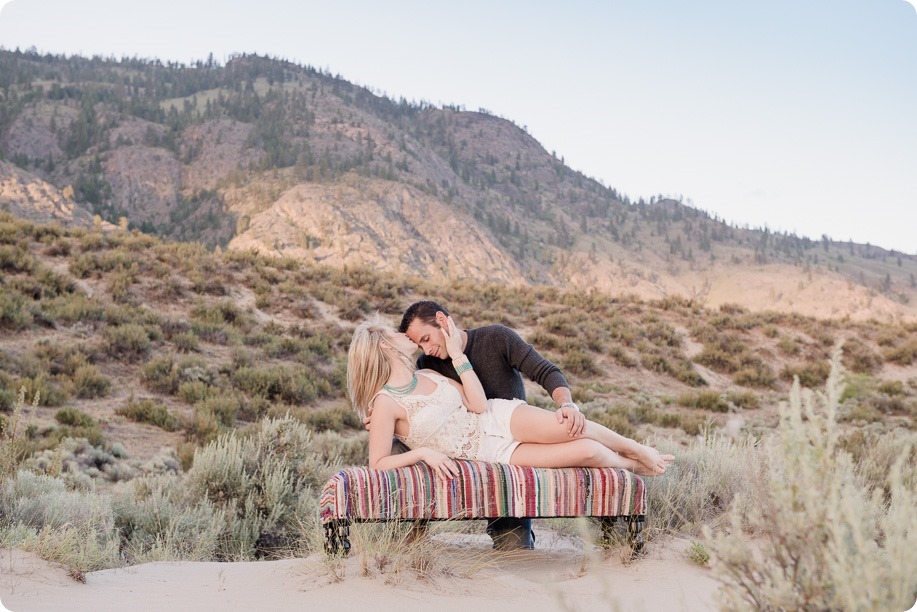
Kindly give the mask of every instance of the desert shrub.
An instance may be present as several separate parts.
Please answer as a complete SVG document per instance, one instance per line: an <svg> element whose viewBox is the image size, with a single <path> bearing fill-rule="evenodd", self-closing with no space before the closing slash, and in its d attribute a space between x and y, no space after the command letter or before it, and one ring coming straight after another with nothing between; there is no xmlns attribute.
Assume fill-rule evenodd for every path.
<svg viewBox="0 0 917 612"><path fill-rule="evenodd" d="M62 563L79 572L85 572L118 566L120 562L118 541L114 528L114 515L109 497L89 492L68 490L64 480L20 470L16 475L0 484L0 515L6 517L5 526L0 530L3 546L14 546L37 553L44 558Z"/></svg>
<svg viewBox="0 0 917 612"><path fill-rule="evenodd" d="M729 409L729 405L725 397L720 392L711 390L686 393L681 394L677 400L680 405L693 408L698 408L718 412L727 412Z"/></svg>
<svg viewBox="0 0 917 612"><path fill-rule="evenodd" d="M898 456L887 473L888 499L884 499L859 479L849 453L843 452L835 417L841 392L839 354L835 353L825 392L802 391L795 382L788 403L781 406L777 435L772 440L760 487L748 490L755 498L736 503L730 515L731 529L714 535L712 529L705 529L712 551L712 570L725 587L720 591L721 605L728 609L905 609L912 605L917 591L917 515L913 512L917 499L912 470L903 471L911 453ZM749 547L749 534L756 545Z"/></svg>
<svg viewBox="0 0 917 612"><path fill-rule="evenodd" d="M365 296L348 293L343 293L334 303L338 307L340 318L350 321L357 321L365 317L374 307Z"/></svg>
<svg viewBox="0 0 917 612"><path fill-rule="evenodd" d="M789 365L785 366L781 373L781 378L791 381L798 376L801 386L810 388L822 385L826 382L830 372L830 365L827 361L819 360L795 366Z"/></svg>
<svg viewBox="0 0 917 612"><path fill-rule="evenodd" d="M34 376L19 378L14 384L14 388L25 389L25 393L26 397L38 398L38 405L48 407L54 407L62 405L67 399L66 391L60 387L58 383L45 373L41 373Z"/></svg>
<svg viewBox="0 0 917 612"><path fill-rule="evenodd" d="M729 391L726 396L727 401L732 402L736 407L743 408L753 409L760 407L760 395L749 391Z"/></svg>
<svg viewBox="0 0 917 612"><path fill-rule="evenodd" d="M247 366L235 370L232 374L232 382L239 389L250 394L260 396L270 400L281 400L289 404L305 404L314 400L318 394L315 382L307 369L299 367L291 367L273 366L265 368L258 368Z"/></svg>
<svg viewBox="0 0 917 612"><path fill-rule="evenodd" d="M878 386L878 391L886 395L893 396L899 396L907 394L905 390L904 385L900 380L887 380L885 381L881 381Z"/></svg>
<svg viewBox="0 0 917 612"><path fill-rule="evenodd" d="M733 383L745 386L761 388L772 388L776 381L776 377L770 367L765 363L758 361L752 361L736 372L733 376Z"/></svg>
<svg viewBox="0 0 917 612"><path fill-rule="evenodd" d="M564 313L557 313L542 318L540 321L541 326L550 333L568 337L578 337L578 324L571 320L570 314Z"/></svg>
<svg viewBox="0 0 917 612"><path fill-rule="evenodd" d="M317 410L308 414L305 421L307 425L317 432L328 431L342 431L346 429L363 429L363 425L361 420L352 409L345 406L334 407Z"/></svg>
<svg viewBox="0 0 917 612"><path fill-rule="evenodd" d="M691 362L688 361L684 361L678 365L673 375L679 381L692 387L697 387L706 386L707 382L694 368Z"/></svg>
<svg viewBox="0 0 917 612"><path fill-rule="evenodd" d="M777 348L785 355L790 356L799 355L801 348L800 344L796 338L789 336L782 336L777 343Z"/></svg>
<svg viewBox="0 0 917 612"><path fill-rule="evenodd" d="M233 393L224 393L222 394L216 394L203 398L195 404L195 410L198 412L210 413L214 415L218 422L223 427L232 427L236 424L236 420L243 407L244 402L242 397Z"/></svg>
<svg viewBox="0 0 917 612"><path fill-rule="evenodd" d="M583 350L575 349L566 353L563 362L563 366L564 370L576 374L585 375L598 373L595 365L594 358Z"/></svg>
<svg viewBox="0 0 917 612"><path fill-rule="evenodd" d="M197 321L191 322L191 329L194 335L203 341L221 345L230 345L237 337L226 324L220 323L216 323Z"/></svg>
<svg viewBox="0 0 917 612"><path fill-rule="evenodd" d="M63 323L71 324L83 321L100 322L106 319L106 308L97 300L78 292L62 295L43 302L42 307L44 313L49 319Z"/></svg>
<svg viewBox="0 0 917 612"><path fill-rule="evenodd" d="M201 380L188 380L180 384L177 390L177 394L181 399L190 404L194 404L207 399L219 393L219 389L208 384Z"/></svg>
<svg viewBox="0 0 917 612"><path fill-rule="evenodd" d="M146 387L152 391L171 395L177 392L180 382L180 376L175 366L173 356L155 357L142 366L141 375L141 380Z"/></svg>
<svg viewBox="0 0 917 612"><path fill-rule="evenodd" d="M702 351L698 355L693 358L695 362L706 366L712 369L720 372L731 373L737 371L739 367L738 361L734 355L723 350L718 347L706 345Z"/></svg>
<svg viewBox="0 0 917 612"><path fill-rule="evenodd" d="M352 436L344 437L339 432L329 430L318 433L313 436L313 448L327 463L334 465L355 465L362 466L368 463L368 432L362 432Z"/></svg>
<svg viewBox="0 0 917 612"><path fill-rule="evenodd" d="M607 352L615 361L615 362L624 367L632 369L640 366L639 361L627 353L627 351L622 347L618 345L612 345Z"/></svg>
<svg viewBox="0 0 917 612"><path fill-rule="evenodd" d="M195 409L194 413L185 423L185 432L189 439L202 443L206 443L215 439L223 430L219 420L212 410Z"/></svg>
<svg viewBox="0 0 917 612"><path fill-rule="evenodd" d="M227 522L225 510L220 509L208 499L194 500L185 492L181 478L175 475L136 478L113 502L115 513L115 525L122 540L123 552L126 562L133 564L155 561L206 561L215 559L219 550L219 544Z"/></svg>
<svg viewBox="0 0 917 612"><path fill-rule="evenodd" d="M255 433L243 438L231 433L223 435L195 453L193 465L187 474L188 493L196 498L208 500L231 518L220 537L216 557L223 559L249 559L273 555L278 551L297 547L299 537L298 518L316 513L316 501L311 491L320 487L334 469L314 452L310 429L290 417L279 419L264 419Z"/></svg>
<svg viewBox="0 0 917 612"><path fill-rule="evenodd" d="M10 417L3 419L0 429L0 486L2 486L3 479L15 473L29 452L28 440L20 429L26 405L26 394L25 389L21 388L15 400ZM32 403L32 410L37 409L39 398L33 396Z"/></svg>
<svg viewBox="0 0 917 612"><path fill-rule="evenodd" d="M88 364L77 367L73 373L71 379L73 385L74 393L78 398L86 399L104 397L109 391L111 384L110 380L102 374L95 365Z"/></svg>
<svg viewBox="0 0 917 612"><path fill-rule="evenodd" d="M9 273L31 273L38 265L26 247L21 247L17 245L0 245L0 270Z"/></svg>
<svg viewBox="0 0 917 612"><path fill-rule="evenodd" d="M299 339L285 336L269 336L270 340L264 345L263 351L268 357L277 358L288 358L296 355L305 350L306 346L305 342Z"/></svg>
<svg viewBox="0 0 917 612"><path fill-rule="evenodd" d="M682 342L681 337L675 329L671 325L658 321L644 325L643 336L652 343L661 347L671 347L675 348L680 347Z"/></svg>
<svg viewBox="0 0 917 612"><path fill-rule="evenodd" d="M664 474L653 478L648 489L647 528L656 531L676 531L686 533L699 534L704 525L717 525L737 496L752 488L750 482L761 464L761 453L757 451L752 440L735 441L719 435L708 433L685 449L676 449L671 441L664 440L655 445L661 450L675 454L677 459Z"/></svg>
<svg viewBox="0 0 917 612"><path fill-rule="evenodd" d="M197 352L199 351L199 344L197 336L191 332L181 332L172 336L171 340L175 345L177 350L184 353Z"/></svg>
<svg viewBox="0 0 917 612"><path fill-rule="evenodd" d="M846 340L843 346L843 364L850 372L865 373L874 373L882 366L883 360L881 356L870 348L859 339L854 337Z"/></svg>
<svg viewBox="0 0 917 612"><path fill-rule="evenodd" d="M223 300L210 304L200 303L194 307L191 314L193 320L206 324L219 325L230 325L244 330L249 328L252 322L249 316L245 313L231 300Z"/></svg>
<svg viewBox="0 0 917 612"><path fill-rule="evenodd" d="M58 411L55 415L55 420L62 424L77 427L92 427L96 425L96 421L91 417L78 409L72 408L65 408Z"/></svg>
<svg viewBox="0 0 917 612"><path fill-rule="evenodd" d="M708 425L708 419L702 416L693 414L671 411L656 411L653 415L652 422L659 426L669 428L678 428L685 432L687 435L696 436L704 432Z"/></svg>
<svg viewBox="0 0 917 612"><path fill-rule="evenodd" d="M11 389L5 388L2 379L0 379L0 412L11 412L14 408L16 400L16 393Z"/></svg>
<svg viewBox="0 0 917 612"><path fill-rule="evenodd" d="M137 400L130 398L125 406L115 410L116 414L123 416L133 421L146 423L154 425L166 431L175 431L179 429L180 424L177 418L163 405L152 399L145 398Z"/></svg>
<svg viewBox="0 0 917 612"><path fill-rule="evenodd" d="M659 353L654 352L641 355L641 365L648 370L661 374L675 375L676 370L665 356Z"/></svg>
<svg viewBox="0 0 917 612"><path fill-rule="evenodd" d="M124 358L128 360L134 360L143 358L150 352L152 345L148 331L144 326L130 323L113 327L106 328L103 334L108 352L111 356Z"/></svg>
<svg viewBox="0 0 917 612"><path fill-rule="evenodd" d="M34 317L31 306L26 301L20 294L10 291L0 291L0 328L14 330L19 330L27 328L32 324Z"/></svg>
<svg viewBox="0 0 917 612"><path fill-rule="evenodd" d="M917 358L917 340L913 339L909 339L898 346L887 349L884 353L885 360L903 366L911 365Z"/></svg>

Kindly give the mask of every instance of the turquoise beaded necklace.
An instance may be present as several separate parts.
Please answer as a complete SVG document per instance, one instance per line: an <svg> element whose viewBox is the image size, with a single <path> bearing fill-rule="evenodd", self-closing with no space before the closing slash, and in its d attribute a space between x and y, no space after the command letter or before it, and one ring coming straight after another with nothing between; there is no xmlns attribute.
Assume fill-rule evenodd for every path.
<svg viewBox="0 0 917 612"><path fill-rule="evenodd" d="M398 387L393 387L386 384L382 385L384 390L397 397L403 397L410 394L417 387L418 381L418 377L416 371L411 381L406 385Z"/></svg>

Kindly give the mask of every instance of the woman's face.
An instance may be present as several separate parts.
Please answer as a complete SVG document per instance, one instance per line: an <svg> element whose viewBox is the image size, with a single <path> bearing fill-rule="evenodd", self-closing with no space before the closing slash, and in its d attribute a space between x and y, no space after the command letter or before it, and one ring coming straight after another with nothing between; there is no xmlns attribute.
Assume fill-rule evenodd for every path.
<svg viewBox="0 0 917 612"><path fill-rule="evenodd" d="M408 357L412 357L418 349L418 346L405 334L393 330L387 334L387 339L391 346Z"/></svg>

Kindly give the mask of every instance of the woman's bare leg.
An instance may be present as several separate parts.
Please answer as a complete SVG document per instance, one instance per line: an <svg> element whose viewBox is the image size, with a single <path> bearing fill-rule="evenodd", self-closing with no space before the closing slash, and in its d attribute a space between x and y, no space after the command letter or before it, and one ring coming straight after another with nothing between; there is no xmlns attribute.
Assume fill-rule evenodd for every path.
<svg viewBox="0 0 917 612"><path fill-rule="evenodd" d="M521 442L539 445L558 444L571 441L565 425L558 422L554 413L531 405L521 404L514 410L510 420L510 427L513 437ZM606 427L588 420L582 437L597 442L625 459L635 460L644 466L653 474L663 474L669 463L674 460L674 456L661 454L655 449L620 435Z"/></svg>
<svg viewBox="0 0 917 612"><path fill-rule="evenodd" d="M552 444L522 443L516 448L510 459L510 463L514 465L549 468L571 467L575 466L586 467L612 467L625 469L633 471L644 467L636 461L626 458L595 441L586 439L568 440L564 442Z"/></svg>

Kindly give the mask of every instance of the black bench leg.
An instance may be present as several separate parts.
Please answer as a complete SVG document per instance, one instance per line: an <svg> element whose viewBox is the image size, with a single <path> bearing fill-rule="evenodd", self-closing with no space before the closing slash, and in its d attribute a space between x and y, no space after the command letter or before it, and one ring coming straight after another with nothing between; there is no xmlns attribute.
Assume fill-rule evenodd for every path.
<svg viewBox="0 0 917 612"><path fill-rule="evenodd" d="M349 521L343 520L338 521L330 521L325 524L325 536L324 549L327 554L332 555L340 554L344 556L348 554L351 547L349 539Z"/></svg>
<svg viewBox="0 0 917 612"><path fill-rule="evenodd" d="M612 546L614 539L614 531L617 520L617 517L603 517L600 519L601 523L601 537L600 544L602 548L607 550Z"/></svg>
<svg viewBox="0 0 917 612"><path fill-rule="evenodd" d="M645 516L632 516L628 518L628 527L627 531L628 537L628 542L632 551L632 556L636 556L640 554L644 551L645 541L642 532L644 526Z"/></svg>

